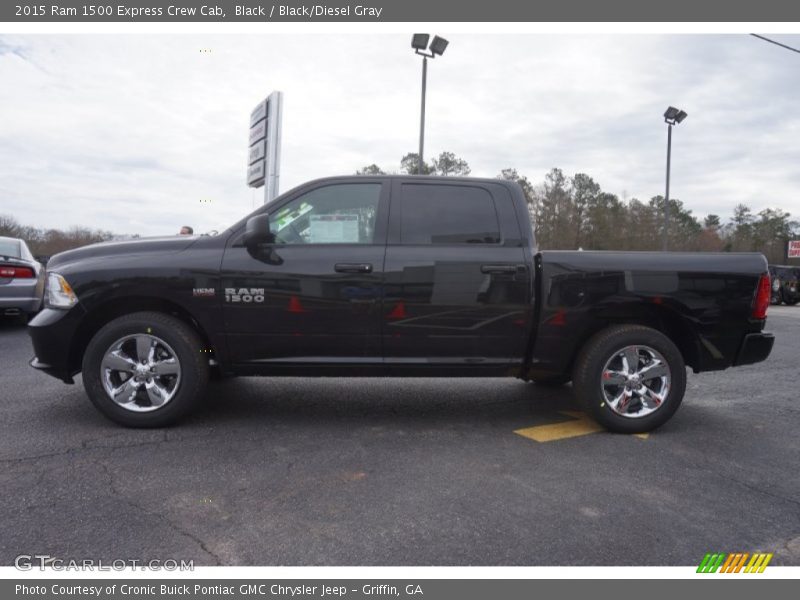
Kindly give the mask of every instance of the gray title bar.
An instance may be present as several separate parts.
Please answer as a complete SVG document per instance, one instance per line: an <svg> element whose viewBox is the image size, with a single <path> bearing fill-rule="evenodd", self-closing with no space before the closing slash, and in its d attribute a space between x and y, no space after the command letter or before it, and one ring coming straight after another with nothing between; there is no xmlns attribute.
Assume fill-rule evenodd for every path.
<svg viewBox="0 0 800 600"><path fill-rule="evenodd" d="M752 597L757 594L761 597L789 597L796 581L775 579L756 579L752 577L721 578L713 575L698 576L694 579L650 580L331 580L308 579L304 580L256 580L116 579L10 580L0 581L0 597L35 600L46 598L57 600L81 600L92 598L107 600L126 600L146 598L165 600L383 600L399 598L403 600L527 600L562 596L575 597L602 597L613 594L629 598L637 597L652 600L672 600L676 595L685 597L701 591L731 600Z"/></svg>
<svg viewBox="0 0 800 600"><path fill-rule="evenodd" d="M4 0L0 5L0 21L9 22L258 22L400 22L404 21L471 22L745 22L800 21L800 3L783 0L672 0L668 2L644 2L640 0L393 0L366 0L359 2L332 0L318 4L300 0L285 0L278 2L263 0L220 0L205 2L142 0L102 0L98 3L84 0Z"/></svg>

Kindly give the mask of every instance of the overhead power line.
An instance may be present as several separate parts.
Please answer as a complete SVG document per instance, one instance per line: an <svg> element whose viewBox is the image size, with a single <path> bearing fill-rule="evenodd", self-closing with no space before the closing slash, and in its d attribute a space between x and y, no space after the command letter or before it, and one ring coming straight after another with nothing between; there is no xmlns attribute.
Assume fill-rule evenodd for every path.
<svg viewBox="0 0 800 600"><path fill-rule="evenodd" d="M800 49L795 48L779 42L755 33L751 33L750 35L757 38L770 43L781 47L794 52L800 54Z"/></svg>

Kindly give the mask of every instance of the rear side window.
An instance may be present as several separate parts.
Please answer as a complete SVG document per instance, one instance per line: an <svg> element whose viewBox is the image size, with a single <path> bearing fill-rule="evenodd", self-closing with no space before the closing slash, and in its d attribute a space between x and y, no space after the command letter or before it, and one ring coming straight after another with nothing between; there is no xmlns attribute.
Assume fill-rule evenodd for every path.
<svg viewBox="0 0 800 600"><path fill-rule="evenodd" d="M402 185L401 228L400 235L402 244L495 244L500 242L500 228L492 196L485 189L472 186L445 185L405 184Z"/></svg>
<svg viewBox="0 0 800 600"><path fill-rule="evenodd" d="M21 256L20 251L20 242L16 240L4 240L0 239L0 256L6 256L19 258Z"/></svg>

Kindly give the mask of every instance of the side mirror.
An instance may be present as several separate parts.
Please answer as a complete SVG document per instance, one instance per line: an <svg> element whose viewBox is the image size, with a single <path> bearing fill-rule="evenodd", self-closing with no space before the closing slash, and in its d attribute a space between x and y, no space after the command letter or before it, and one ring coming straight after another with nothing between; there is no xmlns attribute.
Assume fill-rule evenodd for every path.
<svg viewBox="0 0 800 600"><path fill-rule="evenodd" d="M275 239L274 234L270 231L269 220L269 215L265 214L261 214L252 217L247 221L244 234L242 240L243 244L248 247L256 246L260 244L273 243Z"/></svg>

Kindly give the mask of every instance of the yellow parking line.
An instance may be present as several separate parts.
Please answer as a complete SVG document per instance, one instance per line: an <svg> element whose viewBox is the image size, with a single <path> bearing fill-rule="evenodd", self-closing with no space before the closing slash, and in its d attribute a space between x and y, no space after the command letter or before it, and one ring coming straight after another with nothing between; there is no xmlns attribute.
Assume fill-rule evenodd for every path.
<svg viewBox="0 0 800 600"><path fill-rule="evenodd" d="M604 428L591 419L584 412L568 410L570 411L559 411L561 414L573 417L573 420L562 422L525 428L513 431L514 433L541 443L581 436L605 430ZM633 434L641 439L646 439L650 436L647 432L640 434Z"/></svg>
<svg viewBox="0 0 800 600"><path fill-rule="evenodd" d="M587 417L584 413L576 411L559 411L561 413L575 418L569 421L545 425L541 425L517 430L514 433L534 440L538 442L546 442L586 435L603 430L601 426Z"/></svg>

